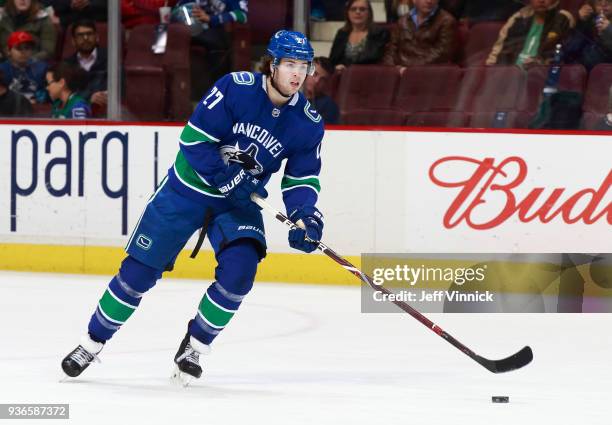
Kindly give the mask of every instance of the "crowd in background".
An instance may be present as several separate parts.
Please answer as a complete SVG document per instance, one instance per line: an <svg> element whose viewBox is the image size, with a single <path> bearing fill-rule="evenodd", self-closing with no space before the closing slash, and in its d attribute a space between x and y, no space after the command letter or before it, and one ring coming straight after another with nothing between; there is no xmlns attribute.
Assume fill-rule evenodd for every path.
<svg viewBox="0 0 612 425"><path fill-rule="evenodd" d="M311 20L344 19L344 24L336 33L328 58L317 57L315 75L308 78L304 91L328 123L339 123L339 110L324 88L331 78L353 64L382 64L397 67L400 73L414 65L455 63L462 43L458 26L490 21L505 21L494 44L483 60L488 65L515 65L527 70L530 66L551 64L558 44L563 45L563 63L582 64L588 71L601 63L612 63L612 0L585 0L575 15L561 8L558 0L525 0L523 4L514 0L385 0L387 24L374 24L374 14L370 0L311 0ZM97 23L107 21L108 2L100 0L0 0L0 115L26 116L46 111L53 117L80 118L103 116L107 103L107 51L100 44ZM122 25L126 32L142 24L158 24L164 19L160 10L168 8L167 22L181 22L189 26L193 45L202 45L205 59L211 66L209 83L232 68L228 53L232 42L224 24L247 22L248 1L241 0L121 0ZM66 57L57 57L59 32L69 38L75 52Z"/></svg>

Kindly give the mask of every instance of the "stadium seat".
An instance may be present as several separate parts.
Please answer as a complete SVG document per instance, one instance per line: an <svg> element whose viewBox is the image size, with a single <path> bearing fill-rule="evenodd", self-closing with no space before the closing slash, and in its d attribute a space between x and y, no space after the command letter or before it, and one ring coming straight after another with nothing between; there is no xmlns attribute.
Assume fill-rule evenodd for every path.
<svg viewBox="0 0 612 425"><path fill-rule="evenodd" d="M279 29L287 27L288 2L284 0L259 0L250 2L249 7L248 22L251 28L252 40L254 44L267 44L273 33Z"/></svg>
<svg viewBox="0 0 612 425"><path fill-rule="evenodd" d="M531 117L526 113L514 111L507 112L501 112L502 116L498 116L498 112L479 112L468 115L468 127L473 128L527 128Z"/></svg>
<svg viewBox="0 0 612 425"><path fill-rule="evenodd" d="M584 112L605 113L609 112L609 106L610 90L612 87L612 64L600 64L591 70L587 86L583 108Z"/></svg>
<svg viewBox="0 0 612 425"><path fill-rule="evenodd" d="M588 1L586 0L560 0L560 8L568 11L572 14L575 19L578 19L578 11L582 5L586 3Z"/></svg>
<svg viewBox="0 0 612 425"><path fill-rule="evenodd" d="M376 125L399 126L404 124L405 119L405 115L402 111L388 110L367 110L364 109L360 110L353 110L346 113L343 117L342 124L349 125Z"/></svg>
<svg viewBox="0 0 612 425"><path fill-rule="evenodd" d="M519 103L519 110L533 113L538 109L541 99L541 95L547 79L549 68L548 66L535 66L528 70L527 75L526 90L523 91L523 96ZM583 65L564 65L562 68L558 86L559 91L575 91L580 93L584 93L587 79L587 72Z"/></svg>
<svg viewBox="0 0 612 425"><path fill-rule="evenodd" d="M455 106L461 83L462 71L457 65L431 65L427 66L417 66L407 67L403 74L401 75L392 108L407 112L430 111L451 111Z"/></svg>
<svg viewBox="0 0 612 425"><path fill-rule="evenodd" d="M155 24L145 24L132 29L128 42L125 64L126 78L126 101L131 112L137 115L142 115L141 110L134 110L134 103L145 105L147 119L164 119L184 120L191 114L190 93L190 70L189 47L191 40L191 35L187 27L181 24L169 24L166 53L158 55L152 53L151 46L154 42L155 30ZM130 92L139 92L139 98L135 99L130 96ZM159 101L161 95L164 101ZM159 83L162 78L164 83Z"/></svg>
<svg viewBox="0 0 612 425"><path fill-rule="evenodd" d="M342 113L357 109L391 109L393 97L398 84L399 74L395 67L375 65L352 65L344 71L341 79L338 96L339 106Z"/></svg>
<svg viewBox="0 0 612 425"><path fill-rule="evenodd" d="M525 84L525 76L523 71L515 66L482 66L466 68L459 95L455 110L465 112L479 112L494 113L500 111L514 111L518 109L519 94L523 92Z"/></svg>
<svg viewBox="0 0 612 425"><path fill-rule="evenodd" d="M444 128L459 127L466 127L467 121L466 115L460 112L417 112L415 113L407 114L406 118L405 125L415 127L440 127Z"/></svg>
<svg viewBox="0 0 612 425"><path fill-rule="evenodd" d="M463 51L462 60L461 62L463 66L470 66L483 65L498 37L500 29L504 26L504 22L493 21L477 23L469 29Z"/></svg>
<svg viewBox="0 0 612 425"><path fill-rule="evenodd" d="M605 115L605 114L601 113L601 114L590 112L585 112L582 117L583 123L583 128L586 130L595 130L600 122L602 121Z"/></svg>

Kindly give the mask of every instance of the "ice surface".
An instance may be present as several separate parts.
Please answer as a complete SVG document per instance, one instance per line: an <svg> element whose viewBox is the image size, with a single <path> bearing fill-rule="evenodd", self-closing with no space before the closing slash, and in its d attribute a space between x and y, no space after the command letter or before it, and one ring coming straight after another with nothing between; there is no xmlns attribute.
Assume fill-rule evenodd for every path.
<svg viewBox="0 0 612 425"><path fill-rule="evenodd" d="M70 403L70 423L97 424L350 424L473 425L590 424L612 424L612 315L505 314L430 314L436 323L478 353L489 358L502 358L529 344L534 350L534 362L522 370L500 375L490 373L404 313L392 314L360 314L359 288L257 283L232 322L214 344L212 354L204 359L204 376L188 388L175 387L168 379L173 368L172 359L208 282L164 279L146 295L139 309L100 354L102 363L91 365L81 377L61 383L60 359L77 345L97 302L108 282L108 277L0 272L0 403ZM510 404L492 404L491 395L509 395Z"/></svg>

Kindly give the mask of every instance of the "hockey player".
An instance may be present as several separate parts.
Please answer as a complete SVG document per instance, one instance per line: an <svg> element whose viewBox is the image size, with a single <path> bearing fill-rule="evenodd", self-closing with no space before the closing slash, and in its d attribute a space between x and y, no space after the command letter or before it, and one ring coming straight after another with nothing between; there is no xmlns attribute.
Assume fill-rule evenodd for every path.
<svg viewBox="0 0 612 425"><path fill-rule="evenodd" d="M258 263L267 255L264 226L260 210L250 199L252 192L267 196L264 187L272 174L279 170L283 159L287 159L281 185L284 203L289 217L295 222L300 221L305 225L289 232L289 246L305 252L312 252L317 245L305 239L321 240L324 218L316 207L319 192L320 150L324 132L322 119L298 90L313 69L313 50L307 38L299 32L280 30L271 38L267 51L269 55L262 73L235 72L220 78L199 103L181 133L176 161L149 201L127 244L127 256L101 298L90 320L87 333L76 348L63 359L62 367L67 376L76 377L95 360L105 344L135 311L145 292L153 287L164 271L171 269L178 254L193 233L200 228L207 235L216 255L215 281L206 290L175 356L176 376L180 378L200 377L202 372L198 357L209 352L211 343L229 322L252 287Z"/></svg>

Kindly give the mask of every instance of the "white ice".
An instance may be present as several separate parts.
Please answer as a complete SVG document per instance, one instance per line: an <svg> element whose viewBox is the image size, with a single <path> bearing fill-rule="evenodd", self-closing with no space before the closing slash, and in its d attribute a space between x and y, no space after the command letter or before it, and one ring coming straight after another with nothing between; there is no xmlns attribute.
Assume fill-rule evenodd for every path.
<svg viewBox="0 0 612 425"><path fill-rule="evenodd" d="M204 359L204 377L186 388L175 387L169 380L175 352L208 282L164 279L146 295L139 309L103 350L100 364L93 364L81 377L61 383L60 359L77 345L94 308L108 281L108 277L0 272L0 403L70 403L70 423L79 424L308 424L428 424L513 425L550 424L612 424L612 315L503 314L477 315L438 314L430 316L436 323L484 357L502 358L529 344L534 349L535 361L524 369L500 375L490 373L406 314L360 314L359 288L257 283L236 316L214 344L212 354ZM491 395L509 395L510 404L492 404Z"/></svg>

